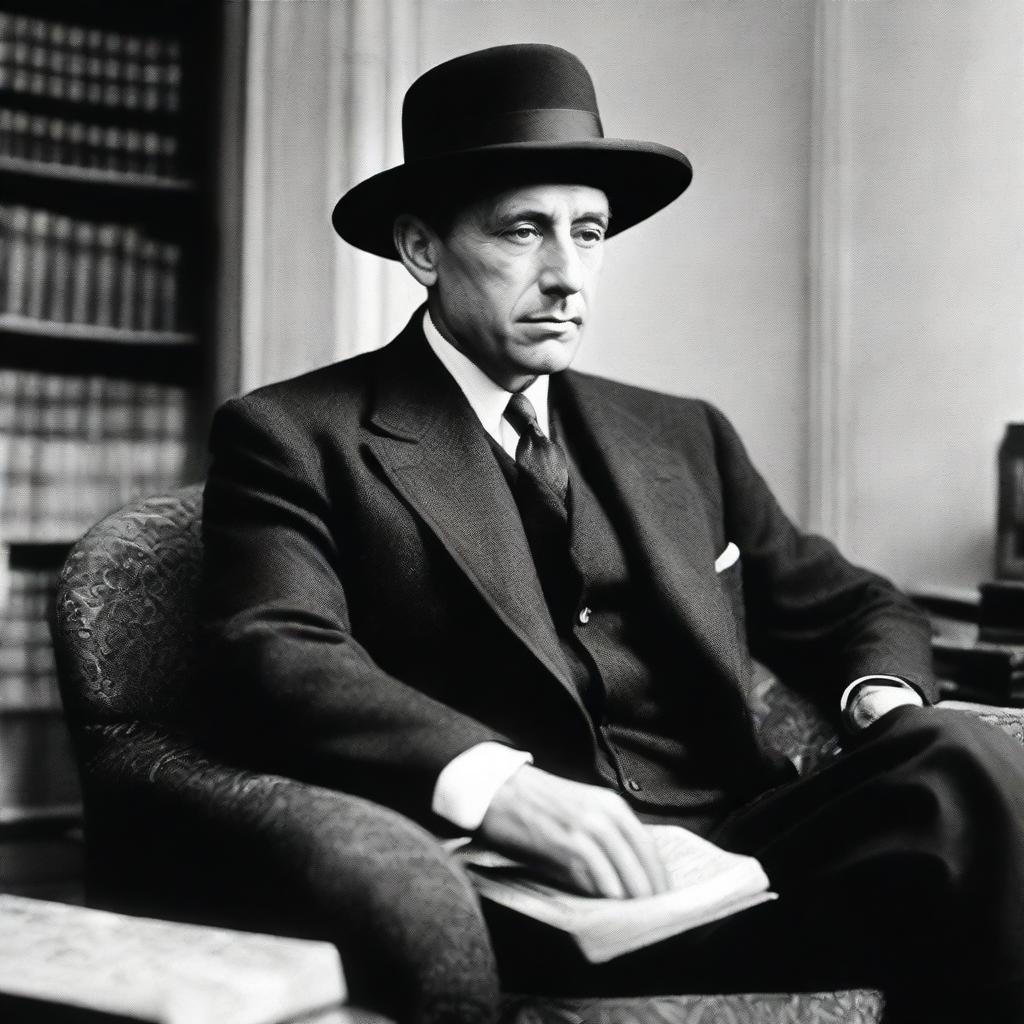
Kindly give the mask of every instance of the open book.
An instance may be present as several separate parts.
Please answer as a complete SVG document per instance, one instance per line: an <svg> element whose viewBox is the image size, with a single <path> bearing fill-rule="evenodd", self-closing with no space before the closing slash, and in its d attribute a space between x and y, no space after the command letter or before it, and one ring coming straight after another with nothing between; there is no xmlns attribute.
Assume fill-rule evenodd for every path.
<svg viewBox="0 0 1024 1024"><path fill-rule="evenodd" d="M588 960L597 964L775 898L761 864L755 858L731 853L679 826L648 825L669 875L671 890L656 896L628 899L594 898L573 894L538 879L535 873L500 854L472 843L456 850L482 897L570 934Z"/></svg>

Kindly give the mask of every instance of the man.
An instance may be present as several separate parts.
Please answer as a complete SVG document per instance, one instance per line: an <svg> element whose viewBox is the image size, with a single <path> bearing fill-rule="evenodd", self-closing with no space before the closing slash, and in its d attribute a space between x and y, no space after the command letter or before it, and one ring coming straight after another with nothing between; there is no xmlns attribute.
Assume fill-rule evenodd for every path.
<svg viewBox="0 0 1024 1024"><path fill-rule="evenodd" d="M724 417L707 405L632 388L569 371L588 320L607 238L667 206L691 181L686 157L664 146L604 138L590 79L575 57L551 46L521 45L472 53L429 71L408 90L403 117L407 162L358 185L337 203L333 224L349 243L402 263L427 292L427 303L389 346L230 402L216 417L204 516L210 637L227 701L248 756L269 768L373 797L443 833L472 832L587 893L630 898L664 890L667 878L640 820L677 822L762 859L780 900L588 972L548 934L532 934L524 957L517 923L494 914L492 935L509 984L620 991L884 985L899 1019L1024 1021L1024 810L1024 757L1011 739L966 717L934 709L927 624L887 582L846 562L827 541L800 533L785 517ZM849 727L848 750L821 771L799 780L791 763L759 741L748 707L754 654ZM953 966L937 1002L926 1002L938 957Z"/></svg>

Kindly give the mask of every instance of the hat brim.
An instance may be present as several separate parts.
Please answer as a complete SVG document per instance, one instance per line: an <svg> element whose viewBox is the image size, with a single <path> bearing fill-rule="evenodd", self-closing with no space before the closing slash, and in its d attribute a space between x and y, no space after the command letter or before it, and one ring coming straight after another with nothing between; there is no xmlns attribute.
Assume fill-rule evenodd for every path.
<svg viewBox="0 0 1024 1024"><path fill-rule="evenodd" d="M614 139L594 139L561 143L523 142L494 145L403 164L380 173L354 186L336 203L331 220L341 238L360 249L391 260L399 258L393 242L393 223L400 214L414 212L439 191L472 189L497 181L509 185L532 183L569 183L596 186L607 194L611 211L609 236L633 226L668 205L686 189L692 180L692 167L685 156L674 149L654 143Z"/></svg>

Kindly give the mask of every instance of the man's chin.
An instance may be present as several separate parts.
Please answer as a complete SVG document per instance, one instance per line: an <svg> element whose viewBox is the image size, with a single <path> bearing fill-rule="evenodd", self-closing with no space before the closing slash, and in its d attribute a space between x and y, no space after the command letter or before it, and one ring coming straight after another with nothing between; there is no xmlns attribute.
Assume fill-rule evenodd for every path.
<svg viewBox="0 0 1024 1024"><path fill-rule="evenodd" d="M569 368L578 351L581 339L578 333L573 337L565 340L555 339L546 339L538 343L534 342L528 346L520 354L519 367L524 374L541 375L557 373Z"/></svg>

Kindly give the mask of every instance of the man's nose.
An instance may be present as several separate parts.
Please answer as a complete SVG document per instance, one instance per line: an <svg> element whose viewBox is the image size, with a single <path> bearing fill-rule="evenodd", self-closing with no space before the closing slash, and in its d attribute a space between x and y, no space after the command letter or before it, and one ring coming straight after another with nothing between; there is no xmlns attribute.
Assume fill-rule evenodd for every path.
<svg viewBox="0 0 1024 1024"><path fill-rule="evenodd" d="M546 294L569 295L580 291L583 286L583 267L575 241L571 237L564 239L552 236L544 248L545 259L539 280L540 290Z"/></svg>

